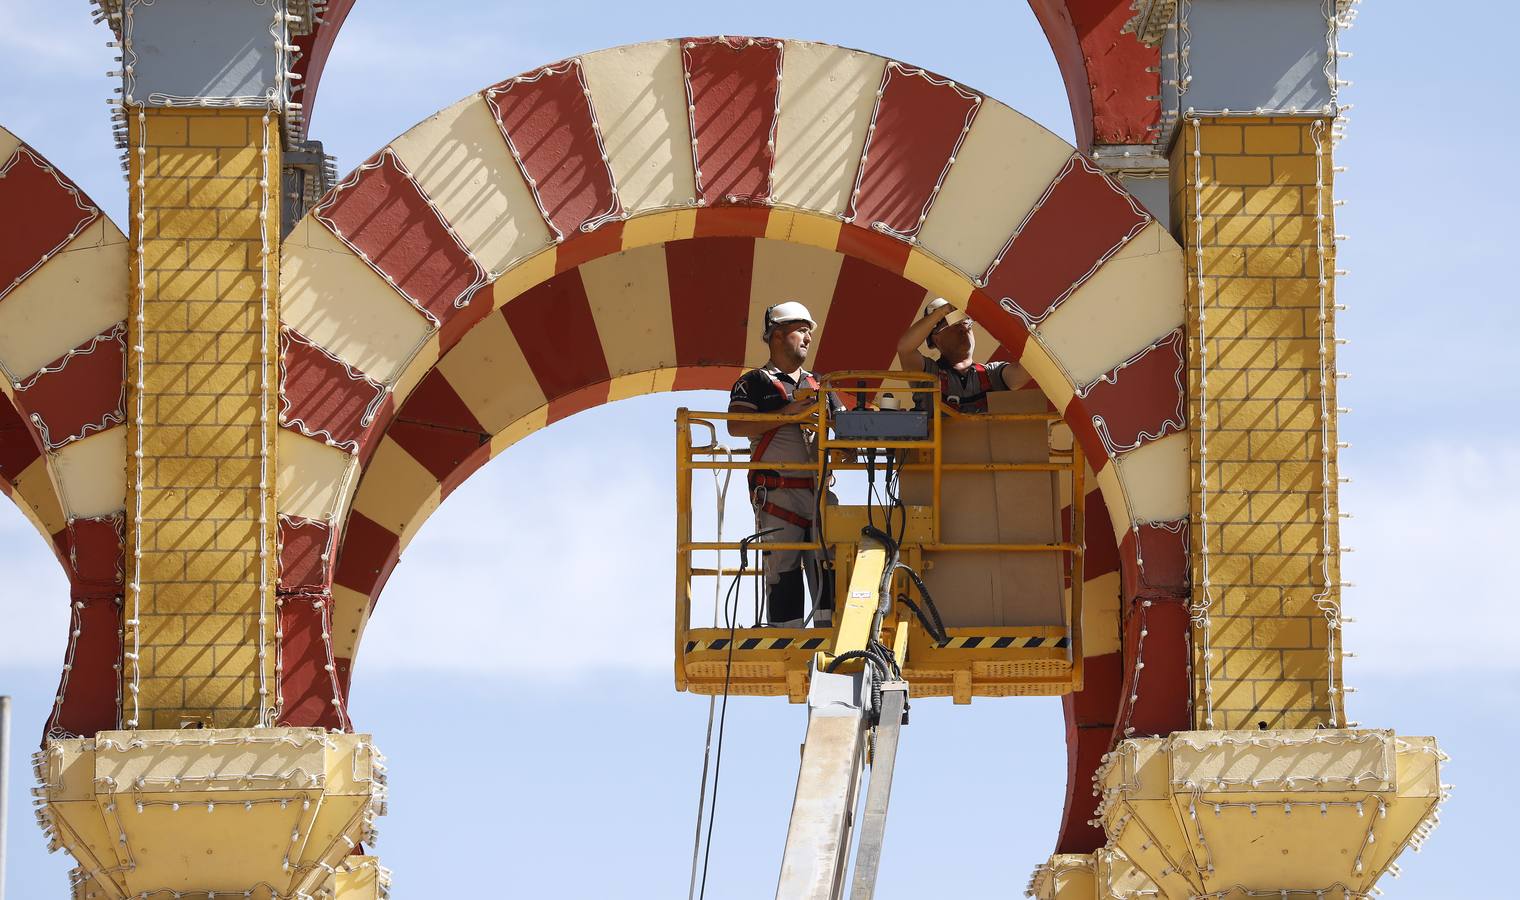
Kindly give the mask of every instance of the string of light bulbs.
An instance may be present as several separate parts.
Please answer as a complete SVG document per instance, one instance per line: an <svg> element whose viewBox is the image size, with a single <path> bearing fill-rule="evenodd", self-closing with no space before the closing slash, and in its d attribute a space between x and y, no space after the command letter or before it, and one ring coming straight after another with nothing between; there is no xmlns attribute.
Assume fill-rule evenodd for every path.
<svg viewBox="0 0 1520 900"><path fill-rule="evenodd" d="M938 195L956 160L984 99L980 94L965 88L952 80L939 78L923 69L911 67L894 60L888 60L883 70L882 80L876 92L876 103L872 111L850 198L842 222L854 223L857 216L857 206L872 144L874 140L883 97L895 74L907 78L917 77L934 86L948 86L957 95L971 104L947 159L916 219L906 230L899 231L880 221L871 222L867 227L915 245L919 242L917 236L925 222Z"/></svg>
<svg viewBox="0 0 1520 900"><path fill-rule="evenodd" d="M724 199L728 204L755 203L773 205L775 174L775 158L776 140L781 110L781 93L785 45L783 41L775 39L747 37L741 39L720 35L713 38L683 40L682 45L683 74L695 185L695 206L706 206L697 131L695 96L691 78L693 63L691 51L703 45L719 46L738 52L757 46L773 49L777 52L776 71L776 88L770 126L767 135L767 180L764 195L753 196L726 195Z"/></svg>

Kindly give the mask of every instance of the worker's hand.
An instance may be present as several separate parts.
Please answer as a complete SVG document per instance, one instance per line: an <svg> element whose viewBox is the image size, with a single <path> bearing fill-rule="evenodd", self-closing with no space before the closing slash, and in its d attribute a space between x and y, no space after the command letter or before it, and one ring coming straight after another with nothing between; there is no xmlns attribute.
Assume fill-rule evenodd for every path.
<svg viewBox="0 0 1520 900"><path fill-rule="evenodd" d="M816 404L816 392L806 388L800 388L795 392L791 401L781 409L782 414L793 415L814 408Z"/></svg>

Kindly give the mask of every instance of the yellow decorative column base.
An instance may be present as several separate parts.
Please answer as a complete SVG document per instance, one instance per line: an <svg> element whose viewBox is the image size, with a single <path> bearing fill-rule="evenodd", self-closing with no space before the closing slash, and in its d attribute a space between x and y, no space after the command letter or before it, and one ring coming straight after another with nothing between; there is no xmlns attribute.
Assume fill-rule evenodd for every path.
<svg viewBox="0 0 1520 900"><path fill-rule="evenodd" d="M53 740L37 755L39 816L54 846L66 848L77 860L75 896L119 900L130 898L233 896L270 900L331 897L336 888L353 885L353 900L380 896L381 872L343 871L365 857L350 856L360 841L374 841L374 818L384 813L386 791L383 759L367 735L331 734L315 728L205 729L100 732L94 739ZM367 878L373 890L363 893Z"/></svg>
<svg viewBox="0 0 1520 900"><path fill-rule="evenodd" d="M1119 850L1106 848L1091 854L1056 854L1036 869L1025 895L1042 900L1136 900L1162 897L1157 885Z"/></svg>
<svg viewBox="0 0 1520 900"><path fill-rule="evenodd" d="M1110 842L1156 882L1164 897L1231 897L1251 891L1292 891L1330 900L1363 898L1406 846L1418 846L1434 827L1444 792L1438 772L1444 756L1430 737L1396 737L1391 730L1185 731L1168 737L1126 740L1109 756L1095 778L1104 795L1098 814Z"/></svg>
<svg viewBox="0 0 1520 900"><path fill-rule="evenodd" d="M333 900L386 900L390 894L390 870L380 865L378 857L366 855L348 856L339 866L332 884Z"/></svg>
<svg viewBox="0 0 1520 900"><path fill-rule="evenodd" d="M1096 896L1094 855L1088 854L1056 854L1035 869L1025 894L1037 900L1092 900Z"/></svg>

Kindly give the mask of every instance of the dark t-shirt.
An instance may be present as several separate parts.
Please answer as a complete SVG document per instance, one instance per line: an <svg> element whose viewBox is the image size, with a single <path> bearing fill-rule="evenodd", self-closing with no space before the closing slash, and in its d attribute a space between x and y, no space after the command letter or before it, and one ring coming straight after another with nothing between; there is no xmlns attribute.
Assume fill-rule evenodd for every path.
<svg viewBox="0 0 1520 900"><path fill-rule="evenodd" d="M768 366L747 372L736 381L731 390L730 406L738 405L764 413L774 412L789 403L800 385L789 375ZM843 410L843 405L834 394L829 393L829 404L832 411ZM800 374L802 383L806 384L811 373L804 370ZM783 390L777 390L778 383Z"/></svg>
<svg viewBox="0 0 1520 900"><path fill-rule="evenodd" d="M764 413L774 413L789 403L799 387L798 381L774 368L769 366L747 372L731 388L730 407ZM776 429L765 450L764 459L772 461L804 462L815 458L814 445L814 432L793 423ZM838 412L845 407L831 391L827 397L831 411ZM804 370L799 376L802 385L807 385L809 373ZM762 439L755 438L750 440L752 452Z"/></svg>

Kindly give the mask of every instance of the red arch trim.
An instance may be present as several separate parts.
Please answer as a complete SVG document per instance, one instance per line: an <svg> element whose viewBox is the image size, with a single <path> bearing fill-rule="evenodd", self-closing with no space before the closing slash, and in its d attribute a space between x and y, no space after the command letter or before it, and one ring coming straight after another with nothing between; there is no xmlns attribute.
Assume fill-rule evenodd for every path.
<svg viewBox="0 0 1520 900"><path fill-rule="evenodd" d="M291 328L282 328L280 339L281 361L281 424L294 431L352 450L356 450L370 428L387 394L385 387L357 372Z"/></svg>
<svg viewBox="0 0 1520 900"><path fill-rule="evenodd" d="M916 235L924 221L953 160L981 104L981 96L936 75L889 60L885 67L876 108L864 147L854 192L845 219L867 227L882 228L907 239Z"/></svg>
<svg viewBox="0 0 1520 900"><path fill-rule="evenodd" d="M1073 155L982 277L986 291L1006 309L1036 327L1127 241L1139 233L1152 219L1144 208L1081 155Z"/></svg>
<svg viewBox="0 0 1520 900"><path fill-rule="evenodd" d="M11 493L15 479L42 455L40 439L23 414L11 401L8 395L0 394L0 484L4 484L7 495Z"/></svg>
<svg viewBox="0 0 1520 900"><path fill-rule="evenodd" d="M390 437L428 470L441 484L444 495L488 459L490 437L440 372L435 369L426 376L402 407L388 432Z"/></svg>
<svg viewBox="0 0 1520 900"><path fill-rule="evenodd" d="M465 310L472 305L477 319L481 308L489 310L489 296L476 297L489 278L481 266L457 238L393 151L385 149L362 165L313 209L313 216L348 245L430 321L446 328L455 317L471 315Z"/></svg>
<svg viewBox="0 0 1520 900"><path fill-rule="evenodd" d="M579 273L569 270L515 298L501 308L551 405L551 422L605 400L610 375ZM749 278L741 263L726 258L723 265L696 263L670 268L673 317L677 318L680 354L681 386L720 386L742 362L744 330ZM836 323L851 323L834 334L886 328L882 360L850 360L850 351L832 349L826 329L817 357L821 371L845 365L890 363L890 340L901 326L881 323L906 322L923 291L900 278L908 259L902 242L854 225L843 225L834 248L848 257L842 266ZM1168 433L1167 418L1178 403L1175 384L1162 388L1158 365L1122 365L1086 397L1074 397L1063 412L1097 470L1110 458L1093 418L1127 438ZM1017 358L1028 339L1028 327L979 291L972 294L968 310L1000 340L1009 357ZM361 456L367 458L391 423L383 411L361 440ZM732 292L712 292L710 285L698 295L694 281L736 271ZM724 358L712 353L712 341L725 333L723 322L732 315L726 332L734 342L733 356ZM706 249L745 256L743 239L725 238L708 244ZM706 259L678 242L667 246L667 260ZM532 357L552 328L558 347L571 348L570 355L554 352ZM595 233L566 242L561 250L574 250L581 242L600 246L605 242ZM1128 408L1138 400L1158 417L1148 423ZM318 386L286 385L296 405L304 402L299 395ZM855 254L893 267L879 276ZM715 295L733 306L714 309L708 304ZM697 219L724 213L720 210L701 210ZM452 486L461 479L452 474L441 479ZM474 468L484 461L476 454L469 454ZM425 421L420 404L413 419ZM856 292L871 297L855 301ZM904 285L901 291L885 285Z"/></svg>
<svg viewBox="0 0 1520 900"><path fill-rule="evenodd" d="M5 160L0 160L0 209L10 211L0 219L0 299L101 215L99 209L69 180L42 157L23 144Z"/></svg>
<svg viewBox="0 0 1520 900"><path fill-rule="evenodd" d="M703 204L763 203L771 197L775 131L779 110L782 52L780 41L762 38L690 38L682 41L682 59L687 89L696 179Z"/></svg>
<svg viewBox="0 0 1520 900"><path fill-rule="evenodd" d="M1122 453L1169 434L1183 431L1186 426L1186 411L1184 377L1186 354L1183 332L1180 328L1104 375L1080 393L1080 402L1089 415L1094 432L1110 454Z"/></svg>
<svg viewBox="0 0 1520 900"><path fill-rule="evenodd" d="M1095 144L1138 144L1151 142L1156 136L1153 129L1161 120L1160 88L1160 48L1143 45L1134 35L1122 33L1125 25L1135 14L1131 0L1029 0L1053 51L1066 87L1080 150L1090 151Z"/></svg>
<svg viewBox="0 0 1520 900"><path fill-rule="evenodd" d="M126 325L119 323L44 366L16 388L16 397L43 446L52 449L122 423L124 419L125 393L124 365Z"/></svg>
<svg viewBox="0 0 1520 900"><path fill-rule="evenodd" d="M906 323L913 321L924 295L924 289L887 270L852 257L846 257L842 262L821 344L816 355L816 369L823 372L855 368L866 369L895 368L895 344Z"/></svg>
<svg viewBox="0 0 1520 900"><path fill-rule="evenodd" d="M500 83L483 91L509 148L528 182L543 218L559 241L594 229L623 212L602 147L600 133L579 60L572 59Z"/></svg>
<svg viewBox="0 0 1520 900"><path fill-rule="evenodd" d="M745 237L697 237L690 240L666 244L665 251L676 357L680 367L724 365L743 360L747 341L755 339L746 332L754 257L754 239Z"/></svg>

